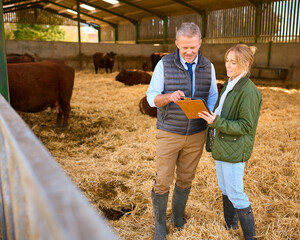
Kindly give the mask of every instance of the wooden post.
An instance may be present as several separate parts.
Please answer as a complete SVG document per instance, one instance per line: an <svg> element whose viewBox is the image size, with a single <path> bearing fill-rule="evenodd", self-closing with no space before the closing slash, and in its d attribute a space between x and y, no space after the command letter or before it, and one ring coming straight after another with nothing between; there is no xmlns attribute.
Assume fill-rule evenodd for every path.
<svg viewBox="0 0 300 240"><path fill-rule="evenodd" d="M206 11L202 11L201 17L202 19L202 26L201 33L202 31L201 36L202 34L201 38L204 39L205 39L206 35L207 27L207 13Z"/></svg>
<svg viewBox="0 0 300 240"><path fill-rule="evenodd" d="M259 38L261 31L261 23L262 7L262 0L260 0L258 6L256 6L256 14L255 18L256 16L255 32L255 42L256 44L259 40Z"/></svg>
<svg viewBox="0 0 300 240"><path fill-rule="evenodd" d="M168 21L168 19L166 16L163 20L164 31L163 32L163 44L166 44L167 42L167 27L168 23L167 25Z"/></svg>
<svg viewBox="0 0 300 240"><path fill-rule="evenodd" d="M115 25L114 30L115 34L114 35L115 39L114 42L117 43L118 39L118 30L117 25Z"/></svg>
<svg viewBox="0 0 300 240"><path fill-rule="evenodd" d="M98 42L101 42L101 27L99 26L98 30L97 28L98 32Z"/></svg>
<svg viewBox="0 0 300 240"><path fill-rule="evenodd" d="M270 65L271 53L272 41L269 41L268 48L268 61L267 65L269 68Z"/></svg>
<svg viewBox="0 0 300 240"><path fill-rule="evenodd" d="M135 39L135 43L138 44L139 42L139 22L136 22L135 26L136 32Z"/></svg>
<svg viewBox="0 0 300 240"><path fill-rule="evenodd" d="M9 89L7 71L6 59L5 50L5 42L4 23L3 18L2 1L0 1L0 94L2 94L5 99L9 102Z"/></svg>
<svg viewBox="0 0 300 240"><path fill-rule="evenodd" d="M81 48L81 38L80 23L80 5L79 0L75 1L77 2L77 17L78 33L78 38L79 54L79 62L80 66L79 67L81 71L82 68L82 62L81 55L82 57Z"/></svg>

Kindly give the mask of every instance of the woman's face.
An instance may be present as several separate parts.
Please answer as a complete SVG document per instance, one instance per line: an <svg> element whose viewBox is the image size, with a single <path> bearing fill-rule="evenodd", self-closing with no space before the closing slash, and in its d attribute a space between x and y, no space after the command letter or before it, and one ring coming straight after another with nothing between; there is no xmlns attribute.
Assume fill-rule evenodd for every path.
<svg viewBox="0 0 300 240"><path fill-rule="evenodd" d="M230 51L227 56L225 62L226 72L227 70L227 76L231 78L231 79L235 79L237 77L245 71L246 71L245 67L244 67L237 63L235 52L231 51Z"/></svg>

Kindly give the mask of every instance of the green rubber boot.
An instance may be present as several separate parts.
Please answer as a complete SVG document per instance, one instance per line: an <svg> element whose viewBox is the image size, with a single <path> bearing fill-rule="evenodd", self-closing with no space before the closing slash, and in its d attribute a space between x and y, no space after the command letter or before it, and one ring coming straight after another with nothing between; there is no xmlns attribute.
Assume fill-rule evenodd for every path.
<svg viewBox="0 0 300 240"><path fill-rule="evenodd" d="M157 194L152 190L151 192L151 196L153 204L153 207L155 219L155 229L154 240L165 240L166 238L167 233L166 218L166 214L168 199L169 192L161 195Z"/></svg>
<svg viewBox="0 0 300 240"><path fill-rule="evenodd" d="M182 229L186 221L184 218L184 213L186 205L191 188L186 189L182 189L176 186L176 183L175 185L172 202L172 211L171 222L174 222L175 227Z"/></svg>

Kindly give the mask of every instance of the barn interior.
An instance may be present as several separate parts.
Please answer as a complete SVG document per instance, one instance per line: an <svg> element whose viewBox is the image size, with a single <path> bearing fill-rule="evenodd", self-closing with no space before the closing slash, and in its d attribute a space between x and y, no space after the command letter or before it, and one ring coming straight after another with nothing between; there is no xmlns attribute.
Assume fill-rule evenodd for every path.
<svg viewBox="0 0 300 240"><path fill-rule="evenodd" d="M122 69L142 70L144 61L150 63L150 55L155 52L172 52L176 49L174 43L176 31L182 22L192 21L198 24L202 32L201 53L211 60L215 66L218 82L223 84L226 77L224 62L224 54L228 48L237 43L244 43L257 46L258 50L251 75L263 96L263 104L253 154L245 169L245 189L252 203L257 227L258 239L298 239L300 235L299 202L299 164L300 156L298 144L300 139L299 129L300 75L300 5L299 0L274 1L270 0L213 0L201 1L163 0L159 1L137 0L120 0L112 4L105 1L85 0L2 0L0 7L4 17L0 19L0 75L1 93L4 97L8 91L5 54L30 54L38 61L54 59L64 61L75 70L75 83L72 96L69 129L64 132L54 128L56 113L49 109L39 113L18 113L55 159L59 165L85 196L96 211L105 218L112 229L122 239L153 239L154 219L150 196L150 192L155 176L155 143L156 119L140 112L139 103L146 93L148 84L129 86L114 80ZM213 158L206 151L200 161L187 208L187 227L180 232L168 221L168 239L242 239L242 231L225 231L223 218L221 194L218 189ZM98 43L81 42L80 30L78 33L78 42L47 42L24 40L5 40L3 23L14 23L68 25L81 26L85 24L98 30ZM113 73L106 73L103 69L96 75L93 68L92 55L96 52L116 52ZM171 217L170 198L167 219ZM90 11L82 6L91 6Z"/></svg>

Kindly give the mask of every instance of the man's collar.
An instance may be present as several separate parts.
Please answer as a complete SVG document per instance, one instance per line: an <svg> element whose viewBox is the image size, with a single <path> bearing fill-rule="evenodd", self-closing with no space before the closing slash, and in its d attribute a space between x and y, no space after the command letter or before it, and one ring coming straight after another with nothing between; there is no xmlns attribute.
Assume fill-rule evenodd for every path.
<svg viewBox="0 0 300 240"><path fill-rule="evenodd" d="M179 52L179 56L181 64L186 68L187 68L186 62L182 57ZM197 55L193 62L191 62L197 64L198 60L198 53Z"/></svg>

